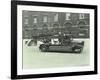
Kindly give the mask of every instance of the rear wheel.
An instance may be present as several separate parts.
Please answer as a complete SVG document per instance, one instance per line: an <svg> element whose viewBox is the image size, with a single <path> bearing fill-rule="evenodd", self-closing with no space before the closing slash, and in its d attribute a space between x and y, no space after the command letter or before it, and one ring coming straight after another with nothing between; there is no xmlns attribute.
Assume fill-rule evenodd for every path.
<svg viewBox="0 0 100 80"><path fill-rule="evenodd" d="M76 47L72 48L73 52L77 53L81 53L82 52L82 48L79 48Z"/></svg>
<svg viewBox="0 0 100 80"><path fill-rule="evenodd" d="M76 54L77 53L81 53L81 49L77 48L79 49L75 49Z"/></svg>

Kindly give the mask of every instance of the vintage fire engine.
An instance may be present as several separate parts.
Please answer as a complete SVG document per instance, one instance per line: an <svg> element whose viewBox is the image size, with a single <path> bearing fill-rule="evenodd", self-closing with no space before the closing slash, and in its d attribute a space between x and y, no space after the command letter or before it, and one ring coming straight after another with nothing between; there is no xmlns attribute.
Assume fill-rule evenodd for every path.
<svg viewBox="0 0 100 80"><path fill-rule="evenodd" d="M79 41L73 40L73 38L69 35L70 36L66 35L55 35L50 37L49 35L49 37L44 39L43 42L44 43L39 46L40 51L45 52L50 52L48 51L53 52L63 52L76 53L81 53L83 49L84 45L84 41Z"/></svg>

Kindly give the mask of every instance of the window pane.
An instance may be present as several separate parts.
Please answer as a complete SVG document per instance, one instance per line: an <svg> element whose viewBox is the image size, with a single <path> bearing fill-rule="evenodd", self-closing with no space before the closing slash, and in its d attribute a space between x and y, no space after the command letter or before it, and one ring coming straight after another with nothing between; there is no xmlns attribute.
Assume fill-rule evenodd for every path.
<svg viewBox="0 0 100 80"><path fill-rule="evenodd" d="M28 24L28 19L26 18L24 22L24 24Z"/></svg>
<svg viewBox="0 0 100 80"><path fill-rule="evenodd" d="M58 21L58 15L57 13L54 17L54 20L55 22Z"/></svg>
<svg viewBox="0 0 100 80"><path fill-rule="evenodd" d="M84 14L80 14L79 17L79 19L84 19Z"/></svg>
<svg viewBox="0 0 100 80"><path fill-rule="evenodd" d="M33 23L37 23L37 18L34 18L34 19Z"/></svg>
<svg viewBox="0 0 100 80"><path fill-rule="evenodd" d="M43 18L43 22L47 22L47 16L44 16Z"/></svg>
<svg viewBox="0 0 100 80"><path fill-rule="evenodd" d="M70 20L70 13L66 13L66 20Z"/></svg>

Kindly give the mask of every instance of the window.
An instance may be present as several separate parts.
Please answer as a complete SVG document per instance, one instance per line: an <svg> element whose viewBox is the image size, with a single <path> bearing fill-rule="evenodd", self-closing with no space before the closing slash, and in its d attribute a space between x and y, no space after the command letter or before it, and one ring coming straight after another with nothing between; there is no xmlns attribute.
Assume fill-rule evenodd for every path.
<svg viewBox="0 0 100 80"><path fill-rule="evenodd" d="M26 18L25 17L24 24L28 24L28 18Z"/></svg>
<svg viewBox="0 0 100 80"><path fill-rule="evenodd" d="M54 22L57 22L58 20L58 15L57 13L54 17Z"/></svg>
<svg viewBox="0 0 100 80"><path fill-rule="evenodd" d="M70 13L66 13L66 20L70 20Z"/></svg>
<svg viewBox="0 0 100 80"><path fill-rule="evenodd" d="M44 16L43 18L43 22L47 22L47 16Z"/></svg>
<svg viewBox="0 0 100 80"><path fill-rule="evenodd" d="M37 23L37 17L35 17L34 16L33 23Z"/></svg>
<svg viewBox="0 0 100 80"><path fill-rule="evenodd" d="M79 19L84 19L84 14L79 14Z"/></svg>

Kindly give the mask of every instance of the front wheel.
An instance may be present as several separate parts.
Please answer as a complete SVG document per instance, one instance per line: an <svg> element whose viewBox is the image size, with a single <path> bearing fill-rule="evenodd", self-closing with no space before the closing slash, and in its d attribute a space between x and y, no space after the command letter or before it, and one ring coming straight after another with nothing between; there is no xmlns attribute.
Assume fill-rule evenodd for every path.
<svg viewBox="0 0 100 80"><path fill-rule="evenodd" d="M39 49L43 52L46 52L48 50L48 46L46 45L42 45L44 44L40 45Z"/></svg>

